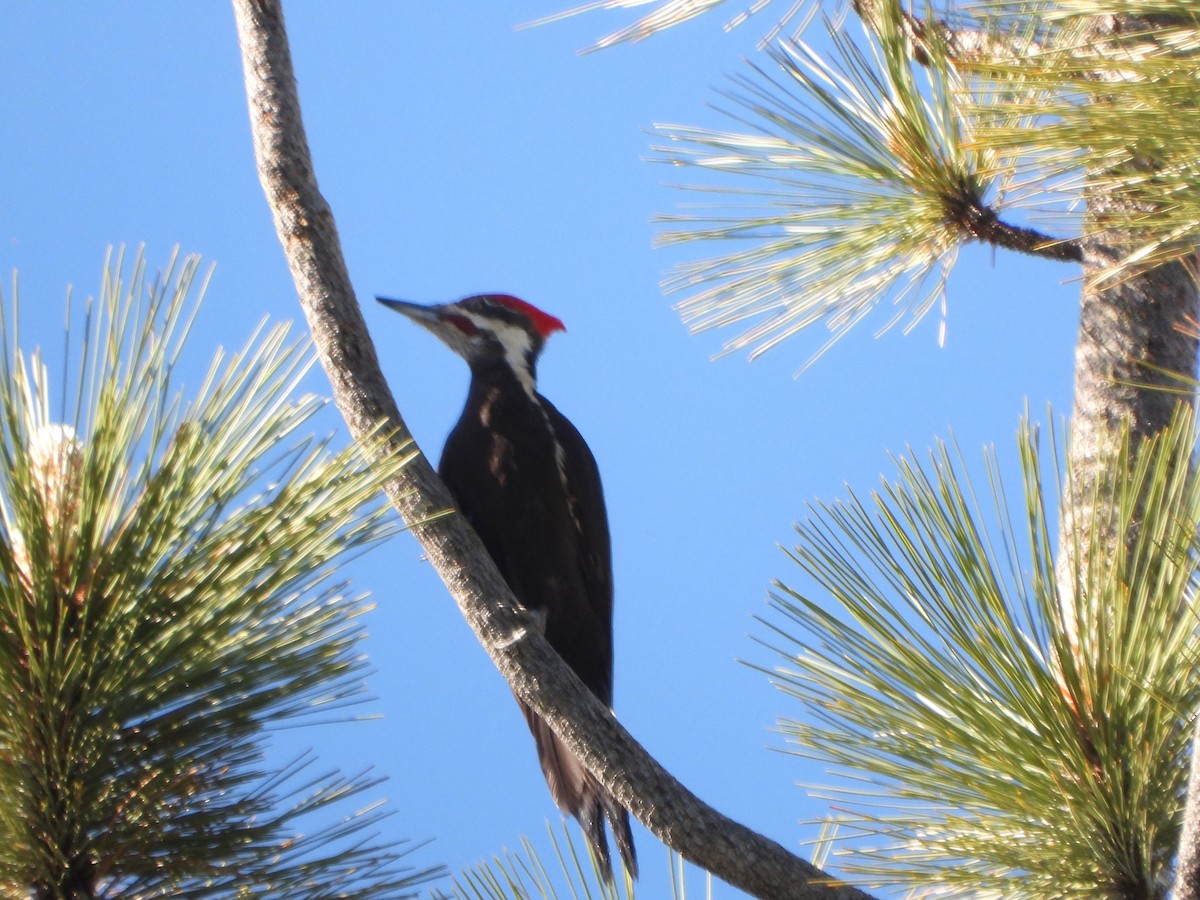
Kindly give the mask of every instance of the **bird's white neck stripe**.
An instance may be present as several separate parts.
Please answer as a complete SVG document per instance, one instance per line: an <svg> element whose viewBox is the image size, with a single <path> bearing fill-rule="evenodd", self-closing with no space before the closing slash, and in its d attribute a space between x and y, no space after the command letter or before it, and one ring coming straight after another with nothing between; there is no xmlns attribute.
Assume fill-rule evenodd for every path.
<svg viewBox="0 0 1200 900"><path fill-rule="evenodd" d="M545 403L536 393L536 382L529 362L530 336L522 327L501 322L487 321L466 312L465 317L481 330L487 330L494 334L502 347L508 364L518 382L540 411L553 441L556 466L568 503L569 513L577 530L582 532L578 501L567 474L566 453Z"/></svg>
<svg viewBox="0 0 1200 900"><path fill-rule="evenodd" d="M532 399L536 396L536 381L529 362L530 339L528 333L520 326L489 320L468 313L464 316L481 330L490 331L494 334L501 345L510 368L521 386Z"/></svg>
<svg viewBox="0 0 1200 900"><path fill-rule="evenodd" d="M578 497L574 490L567 473L565 448L543 399L537 398L538 405L553 441L556 464L561 484L567 499L568 511L578 532L583 532L578 505Z"/></svg>

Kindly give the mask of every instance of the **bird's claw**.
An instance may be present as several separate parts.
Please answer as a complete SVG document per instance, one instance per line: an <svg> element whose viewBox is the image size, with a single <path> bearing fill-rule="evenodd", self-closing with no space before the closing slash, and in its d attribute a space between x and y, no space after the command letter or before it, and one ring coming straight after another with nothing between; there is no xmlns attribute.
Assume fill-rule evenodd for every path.
<svg viewBox="0 0 1200 900"><path fill-rule="evenodd" d="M516 629L506 638L496 642L495 647L502 650L507 649L526 637L532 629L540 635L544 635L547 618L546 610L537 610L525 609L521 613L527 624Z"/></svg>

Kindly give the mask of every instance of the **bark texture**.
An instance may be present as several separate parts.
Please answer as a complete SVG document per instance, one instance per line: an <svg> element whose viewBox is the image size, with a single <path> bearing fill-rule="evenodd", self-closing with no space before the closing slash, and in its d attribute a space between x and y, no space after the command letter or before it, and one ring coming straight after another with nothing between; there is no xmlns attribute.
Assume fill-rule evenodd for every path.
<svg viewBox="0 0 1200 900"><path fill-rule="evenodd" d="M517 603L475 534L461 516L449 512L451 499L429 463L419 453L398 481L388 486L389 497L420 542L484 647L517 696L534 708L628 810L667 845L732 885L758 897L867 900L867 894L840 883L810 863L705 805L648 755L553 651ZM258 170L321 362L331 382L335 402L356 439L381 427L392 429L391 453L411 452L411 438L390 394L350 283L331 210L317 188L302 121L281 9L277 0L234 0Z"/></svg>
<svg viewBox="0 0 1200 900"><path fill-rule="evenodd" d="M1068 460L1069 482L1061 513L1057 578L1062 612L1076 652L1086 652L1079 635L1104 612L1095 608L1085 589L1089 567L1106 566L1127 547L1131 534L1092 533L1112 520L1101 508L1112 498L1112 479L1122 477L1109 463L1124 428L1129 427L1132 454L1136 455L1138 445L1167 427L1179 402L1195 403L1194 394L1180 395L1182 384L1174 375L1195 376L1198 347L1194 322L1199 312L1195 256L1115 280L1104 275L1142 236L1111 224L1131 221L1131 212L1151 219L1158 209L1152 199L1127 195L1117 199L1093 189L1086 194L1087 238L1082 245L1084 270ZM1200 768L1193 759L1189 782L1185 826L1180 844L1174 900L1200 900ZM1171 16L1105 17L1094 21L1090 38L1108 53L1120 54L1125 40L1151 41L1156 28L1181 23ZM1139 899L1166 896L1167 885L1157 885L1151 894L1114 885L1114 896ZM1130 166L1130 174L1144 174L1153 164L1139 161Z"/></svg>
<svg viewBox="0 0 1200 900"><path fill-rule="evenodd" d="M1074 403L1071 427L1071 469L1087 483L1110 435L1128 423L1136 443L1166 427L1179 400L1180 383L1173 374L1195 375L1198 346L1194 327L1187 327L1197 315L1197 284L1191 260L1169 263L1116 280L1102 275L1145 237L1119 224L1140 217L1151 219L1160 210L1154 198L1127 194L1117 198L1095 189L1086 192L1086 238L1083 251L1084 275L1079 337L1076 351ZM1090 32L1099 52L1119 58L1127 41L1146 44L1159 27L1184 24L1171 16L1116 17L1098 17ZM1155 167L1151 160L1131 162L1114 173L1137 182Z"/></svg>
<svg viewBox="0 0 1200 900"><path fill-rule="evenodd" d="M1176 374L1195 374L1198 342L1186 325L1197 316L1197 286L1188 266L1177 261L1113 284L1102 281L1102 273L1118 259L1115 250L1093 238L1086 245L1079 332L1075 356L1075 374L1068 461L1070 472L1068 495L1064 499L1060 527L1058 582L1068 628L1074 633L1085 616L1094 616L1097 611L1087 609L1083 593L1088 565L1104 564L1125 545L1129 535L1103 535L1100 545L1107 548L1102 560L1078 560L1077 549L1093 546L1092 524L1111 520L1109 516L1093 516L1097 503L1103 504L1113 491L1103 480L1114 476L1110 462L1127 425L1135 454L1138 443L1167 427L1181 398ZM1106 203L1094 200L1091 213Z"/></svg>
<svg viewBox="0 0 1200 900"><path fill-rule="evenodd" d="M1179 847L1173 896L1178 900L1197 900L1200 896L1200 796L1200 755L1195 751L1200 745L1200 715L1196 715L1192 740L1193 751L1189 775L1187 803Z"/></svg>

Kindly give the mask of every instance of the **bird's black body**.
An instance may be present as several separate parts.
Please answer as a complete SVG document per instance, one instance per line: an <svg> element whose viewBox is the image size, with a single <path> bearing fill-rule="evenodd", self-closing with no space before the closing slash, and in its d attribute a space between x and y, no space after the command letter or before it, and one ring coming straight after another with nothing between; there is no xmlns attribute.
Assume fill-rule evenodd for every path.
<svg viewBox="0 0 1200 900"><path fill-rule="evenodd" d="M473 377L464 412L447 439L438 470L458 506L472 524L517 598L527 608L546 612L545 635L554 648L602 701L611 705L613 656L611 627L612 591L610 539L597 466L587 445L572 424L540 395L532 404L518 386L504 387L505 376L491 377L486 373Z"/></svg>
<svg viewBox="0 0 1200 900"><path fill-rule="evenodd" d="M463 413L447 439L438 472L522 606L543 614L546 639L601 701L611 706L613 693L612 584L611 545L599 472L592 453L575 427L535 390L535 362L548 333L562 328L561 322L520 301L501 295L485 295L438 307L419 307L394 301L383 301L429 328L469 362L472 379ZM604 823L608 819L627 869L636 876L636 861L627 815L540 718L522 703L522 708L535 739L543 772L558 807L579 819L605 875L612 879Z"/></svg>

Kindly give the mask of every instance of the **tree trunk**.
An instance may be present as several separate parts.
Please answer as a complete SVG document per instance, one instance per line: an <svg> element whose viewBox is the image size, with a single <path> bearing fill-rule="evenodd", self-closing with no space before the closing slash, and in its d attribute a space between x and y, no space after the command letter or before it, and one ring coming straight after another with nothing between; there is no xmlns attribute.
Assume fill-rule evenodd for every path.
<svg viewBox="0 0 1200 900"><path fill-rule="evenodd" d="M1075 359L1074 405L1070 431L1070 468L1077 496L1090 497L1113 439L1128 425L1134 445L1162 430L1170 422L1183 385L1176 376L1195 375L1198 344L1196 336L1197 284L1194 257L1113 279L1103 274L1141 241L1144 235L1116 227L1136 217L1152 218L1159 210L1154 201L1127 193L1117 198L1096 187L1085 191L1086 206L1083 283L1079 335ZM1102 16L1092 25L1091 38L1098 50L1112 57L1152 40L1154 29L1183 23L1173 16L1114 17ZM1141 179L1154 168L1151 160L1129 162L1119 171ZM1077 525L1066 521L1060 536L1065 538ZM1195 402L1189 392L1185 402Z"/></svg>
<svg viewBox="0 0 1200 900"><path fill-rule="evenodd" d="M1140 240L1138 233L1109 230L1113 221L1129 221L1131 213L1152 217L1157 209L1153 202L1130 196L1115 198L1095 189L1087 191L1083 281L1068 459L1068 482L1061 510L1057 579L1064 622L1076 656L1088 653L1086 633L1102 614L1088 597L1089 568L1107 564L1127 547L1131 534L1116 534L1105 506L1111 509L1112 479L1124 477L1111 466L1112 456L1127 427L1133 458L1140 443L1169 426L1179 402L1195 403L1194 395L1177 376L1195 377L1198 347L1196 327L1198 293L1194 256L1112 280L1103 274ZM1180 23L1165 16L1133 18L1099 17L1092 29L1092 39L1114 53L1122 52L1123 40L1146 40L1156 27ZM1175 900L1200 900L1197 856L1200 827L1184 830L1179 856L1180 877L1174 893ZM1188 819L1200 822L1200 767L1193 765L1188 787ZM1114 885L1117 896L1144 899L1143 890ZM1151 167L1148 160L1130 166L1144 172ZM1160 884L1150 896L1164 896L1166 887ZM1109 533L1094 534L1097 527Z"/></svg>
<svg viewBox="0 0 1200 900"><path fill-rule="evenodd" d="M1061 514L1058 573L1060 594L1066 626L1079 653L1080 625L1097 613L1080 604L1087 586L1087 568L1097 561L1077 559L1079 549L1093 546L1093 525L1102 527L1107 518L1102 507L1112 491L1103 479L1114 476L1109 463L1127 426L1134 446L1168 426L1181 399L1179 375L1192 376L1196 368L1198 343L1188 326L1197 314L1197 285L1186 264L1170 263L1115 284L1101 285L1102 272L1118 258L1112 250L1094 240L1086 245L1079 334L1075 357L1075 384L1069 443L1069 486ZM1129 535L1108 534L1100 542L1110 555L1123 547ZM1091 214L1099 214L1095 207L1109 204L1093 203Z"/></svg>
<svg viewBox="0 0 1200 900"><path fill-rule="evenodd" d="M1188 792L1176 866L1176 876L1173 892L1174 900L1197 900L1200 896L1200 796L1200 755L1196 752L1200 744L1200 715L1195 716L1192 742L1193 751L1188 784Z"/></svg>

